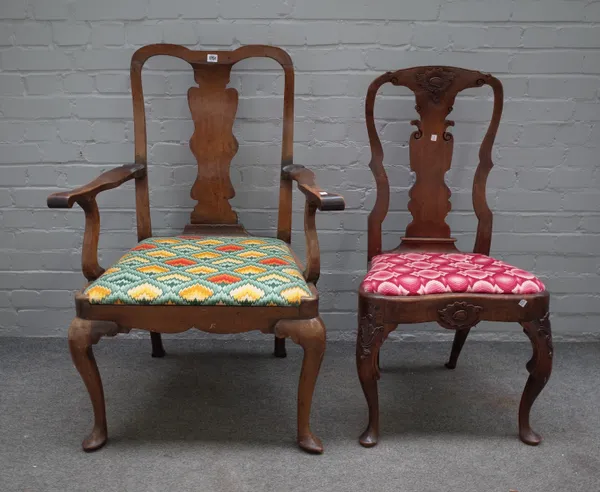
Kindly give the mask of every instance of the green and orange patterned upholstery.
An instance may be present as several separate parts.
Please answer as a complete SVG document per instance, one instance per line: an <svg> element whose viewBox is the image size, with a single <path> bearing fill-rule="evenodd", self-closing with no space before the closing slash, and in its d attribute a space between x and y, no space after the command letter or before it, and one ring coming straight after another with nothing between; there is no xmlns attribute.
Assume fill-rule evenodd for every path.
<svg viewBox="0 0 600 492"><path fill-rule="evenodd" d="M91 304L214 305L241 306L298 306L303 297L313 297L286 243L278 239L268 238L217 236L179 236L162 238L152 238L142 241L83 291Z"/></svg>

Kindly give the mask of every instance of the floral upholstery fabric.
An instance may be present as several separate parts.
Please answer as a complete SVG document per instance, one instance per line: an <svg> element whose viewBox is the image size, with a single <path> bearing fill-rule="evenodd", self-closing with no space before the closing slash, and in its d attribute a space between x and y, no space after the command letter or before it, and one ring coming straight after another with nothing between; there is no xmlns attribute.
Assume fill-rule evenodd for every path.
<svg viewBox="0 0 600 492"><path fill-rule="evenodd" d="M376 256L372 260L370 269L361 285L364 292L392 296L415 296L431 294L452 293L509 294L535 294L545 290L544 284L531 273L485 255L477 254L428 253L388 253Z"/></svg>
<svg viewBox="0 0 600 492"><path fill-rule="evenodd" d="M142 241L84 290L91 304L214 305L245 306L292 306L300 304L302 297L313 297L286 243L277 239L267 238L216 236L179 236L164 238L152 238Z"/></svg>

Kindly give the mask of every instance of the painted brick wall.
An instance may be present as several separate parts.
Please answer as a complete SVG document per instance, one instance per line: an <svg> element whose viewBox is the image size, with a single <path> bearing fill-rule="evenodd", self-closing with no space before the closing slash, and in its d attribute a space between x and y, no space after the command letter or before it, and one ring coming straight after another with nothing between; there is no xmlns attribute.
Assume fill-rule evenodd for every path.
<svg viewBox="0 0 600 492"><path fill-rule="evenodd" d="M63 336L73 313L72 292L83 285L79 256L84 216L79 209L55 211L45 208L48 193L85 183L102 171L133 159L132 113L128 75L129 60L135 49L147 43L164 42L226 50L247 43L271 43L288 49L296 66L295 162L313 166L325 188L345 194L347 212L323 214L318 219L322 252L321 306L331 335L351 334L355 325L356 286L365 269L366 217L374 201L373 179L368 169L369 151L362 107L368 83L383 71L424 64L447 64L493 72L505 83L505 112L494 152L496 166L489 179L488 199L495 214L492 253L523 268L538 271L552 293L554 332L565 335L600 331L600 175L597 143L600 137L600 2L583 0L422 0L418 2L376 1L287 0L197 2L190 0L1 0L0 15L0 335ZM282 76L274 62L250 61L238 65L231 82L242 94L235 131L241 146L231 170L238 193L234 201L244 223L252 232L273 234L276 222ZM156 236L179 232L186 223L192 203L188 193L195 176L194 161L186 143L193 132L184 94L194 81L187 66L178 60L154 59L144 74L148 119L152 219ZM469 195L480 140L491 112L490 93L467 92L455 105L455 159L447 180L453 191L453 210L448 219L463 249L472 247L475 222ZM407 92L387 88L375 109L393 189L384 245L394 247L407 222L407 190L413 180L408 168L407 142L415 106ZM131 185L102 194L102 258L104 266L135 244L134 192ZM296 196L295 245L303 252L301 196ZM489 332L505 328L492 324L481 327Z"/></svg>

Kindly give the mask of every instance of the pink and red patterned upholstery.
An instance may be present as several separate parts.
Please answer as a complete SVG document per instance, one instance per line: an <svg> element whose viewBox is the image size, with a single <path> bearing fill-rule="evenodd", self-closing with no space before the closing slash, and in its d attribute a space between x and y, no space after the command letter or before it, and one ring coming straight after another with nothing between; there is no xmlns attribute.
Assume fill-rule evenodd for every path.
<svg viewBox="0 0 600 492"><path fill-rule="evenodd" d="M371 268L360 286L364 292L390 296L415 296L431 294L454 293L509 294L535 294L545 290L544 284L531 273L485 255L470 253L427 253L387 253L376 256L372 259Z"/></svg>

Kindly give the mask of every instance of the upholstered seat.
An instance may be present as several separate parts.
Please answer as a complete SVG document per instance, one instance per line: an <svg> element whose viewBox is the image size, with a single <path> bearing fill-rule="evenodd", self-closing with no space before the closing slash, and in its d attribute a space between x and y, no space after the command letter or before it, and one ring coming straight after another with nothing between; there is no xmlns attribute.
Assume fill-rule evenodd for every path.
<svg viewBox="0 0 600 492"><path fill-rule="evenodd" d="M430 294L455 293L510 294L535 294L545 291L544 284L533 274L504 262L482 254L466 253L442 253L427 252L423 253L388 253L375 256L372 260L371 267L360 287L364 292L390 296L418 296Z"/></svg>
<svg viewBox="0 0 600 492"><path fill-rule="evenodd" d="M178 236L143 240L83 291L88 296L90 304L217 305L242 306L297 306L303 297L313 297L286 243L278 239L268 238L217 236Z"/></svg>

